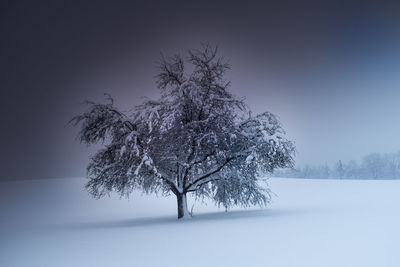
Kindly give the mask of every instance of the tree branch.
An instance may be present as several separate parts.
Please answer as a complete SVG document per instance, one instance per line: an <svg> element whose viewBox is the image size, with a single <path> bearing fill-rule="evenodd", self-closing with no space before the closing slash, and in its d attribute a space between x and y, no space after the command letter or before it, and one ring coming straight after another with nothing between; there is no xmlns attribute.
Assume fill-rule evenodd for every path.
<svg viewBox="0 0 400 267"><path fill-rule="evenodd" d="M196 186L197 186L199 182L206 183L213 180L214 179L208 179L206 182L205 180L214 174L217 173L231 161L237 157L230 157L226 159L225 162L215 169L211 171L210 171L194 180L192 183L185 188L184 187L185 192L187 190L191 190L191 187Z"/></svg>

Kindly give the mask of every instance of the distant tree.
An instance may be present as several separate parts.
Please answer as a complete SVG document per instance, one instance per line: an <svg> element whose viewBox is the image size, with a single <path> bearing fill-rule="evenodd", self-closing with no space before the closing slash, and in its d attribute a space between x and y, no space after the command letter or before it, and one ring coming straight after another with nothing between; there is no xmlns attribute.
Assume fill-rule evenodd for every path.
<svg viewBox="0 0 400 267"><path fill-rule="evenodd" d="M384 162L386 162L387 168L387 174L388 178L394 179L399 178L400 174L400 152L396 153L386 154L384 158Z"/></svg>
<svg viewBox="0 0 400 267"><path fill-rule="evenodd" d="M325 165L306 165L302 168L294 168L280 169L273 174L277 177L308 178L327 178L350 179L400 179L400 152L395 153L387 153L382 155L378 153L373 153L365 156L359 165L354 159L344 164L341 160L332 166L332 170L325 162Z"/></svg>
<svg viewBox="0 0 400 267"><path fill-rule="evenodd" d="M321 179L322 178L329 178L331 174L331 170L326 162L322 167Z"/></svg>
<svg viewBox="0 0 400 267"><path fill-rule="evenodd" d="M307 164L302 170L301 172L302 174L300 175L304 178L312 178L310 177L312 172L310 165Z"/></svg>
<svg viewBox="0 0 400 267"><path fill-rule="evenodd" d="M363 167L366 172L366 175L373 179L378 179L380 175L381 176L384 169L384 163L380 154L376 153L375 153L367 155L363 159Z"/></svg>
<svg viewBox="0 0 400 267"><path fill-rule="evenodd" d="M350 160L346 166L346 170L345 177L348 178L354 179L358 178L359 174L359 167L356 161L352 160L351 161Z"/></svg>
<svg viewBox="0 0 400 267"><path fill-rule="evenodd" d="M339 160L338 163L337 163L335 168L337 176L339 179L343 179L344 177L345 172L344 167L341 160Z"/></svg>
<svg viewBox="0 0 400 267"><path fill-rule="evenodd" d="M285 138L285 133L277 117L267 111L255 116L250 113L243 100L237 98L228 91L229 83L224 80L225 73L229 66L224 59L217 56L217 49L205 44L201 50L190 50L186 58L176 55L170 58L161 57L157 79L157 85L161 92L161 98L157 100L147 100L128 113L121 112L113 104L112 98L108 96L110 102L105 104L88 102L89 107L87 111L72 119L73 124L81 124L80 141L87 144L105 142L105 147L94 155L87 169L89 181L85 187L94 197L101 197L112 191L128 196L134 189L139 189L146 193L160 192L166 195L172 193L177 197L178 219L188 215L187 204L187 193L192 193L197 197L210 198L217 204L226 208L236 205L265 205L270 199L269 190L259 185L259 177L276 169L293 166L294 144Z"/></svg>

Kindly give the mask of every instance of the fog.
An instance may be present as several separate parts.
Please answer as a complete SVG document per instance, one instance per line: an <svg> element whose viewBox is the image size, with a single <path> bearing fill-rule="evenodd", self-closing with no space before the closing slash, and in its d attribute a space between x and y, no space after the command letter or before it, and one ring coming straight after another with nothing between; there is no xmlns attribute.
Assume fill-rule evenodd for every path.
<svg viewBox="0 0 400 267"><path fill-rule="evenodd" d="M298 165L329 163L358 159L371 152L388 153L400 150L399 104L400 94L400 51L398 6L370 2L361 4L351 3L283 3L222 1L217 4L212 1L184 2L175 1L145 2L122 1L117 4L97 1L95 5L82 2L61 1L53 2L8 1L1 3L0 30L2 37L0 56L1 119L0 156L1 180L84 176L90 154L96 149L83 146L75 139L78 129L66 125L69 119L84 109L83 101L88 99L102 102L105 91L115 97L115 103L125 110L141 102L141 96L158 97L158 92L154 82L155 66L161 52L166 55L185 52L188 48L198 48L203 41L218 45L222 55L229 59L232 69L227 78L232 81L231 91L240 96L245 96L249 107L257 112L267 110L279 116L290 138L296 142L298 153L296 159Z"/></svg>

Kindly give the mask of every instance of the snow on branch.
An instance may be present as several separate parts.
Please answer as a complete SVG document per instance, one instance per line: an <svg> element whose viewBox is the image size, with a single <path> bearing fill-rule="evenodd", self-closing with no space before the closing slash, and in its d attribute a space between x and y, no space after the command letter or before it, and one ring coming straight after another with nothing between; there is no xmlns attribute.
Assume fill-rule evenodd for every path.
<svg viewBox="0 0 400 267"><path fill-rule="evenodd" d="M190 50L186 58L176 55L169 58L161 57L159 64L159 73L156 77L157 86L161 89L161 97L156 100L146 100L140 105L132 109L129 115L116 109L111 96L106 95L108 103L104 104L88 102L88 110L70 120L75 125L80 125L79 139L86 144L101 142L106 145L93 156L87 169L89 180L85 188L93 195L99 197L114 191L126 196L136 188L146 193L161 192L165 194L172 193L176 195L183 215L187 192L191 192L199 197L209 197L219 205L227 207L234 205L263 205L269 201L269 192L257 184L262 176L278 168L293 167L295 149L294 144L286 138L285 132L277 117L271 113L265 112L255 116L250 115L244 100L233 95L229 90L229 81L224 80L225 74L230 67L227 61L218 54L218 48L205 43L200 50Z"/></svg>

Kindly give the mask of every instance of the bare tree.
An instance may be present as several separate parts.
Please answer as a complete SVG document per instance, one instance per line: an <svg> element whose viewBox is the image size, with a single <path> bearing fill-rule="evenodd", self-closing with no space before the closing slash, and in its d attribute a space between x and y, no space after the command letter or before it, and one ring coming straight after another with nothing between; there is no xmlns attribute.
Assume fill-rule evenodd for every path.
<svg viewBox="0 0 400 267"><path fill-rule="evenodd" d="M217 49L206 44L199 50L190 50L186 58L176 55L170 58L161 58L158 66L157 85L161 92L161 98L157 100L147 100L132 110L129 114L119 111L113 104L112 98L108 95L109 103L103 104L88 102L89 106L87 111L71 120L75 125L80 124L81 128L79 135L81 142L88 144L104 141L105 145L92 159L87 169L89 181L86 185L87 190L95 197L101 197L114 190L122 195L128 195L135 189L140 189L146 193L161 192L166 195L172 193L177 197L178 219L188 215L186 195L190 193L202 198L207 197L226 208L236 205L246 206L255 205L266 205L270 198L269 189L259 186L259 178L279 167L292 167L295 149L293 143L285 138L285 133L276 116L268 112L252 116L242 99L238 99L228 91L229 83L223 79L229 66L225 60L217 55Z"/></svg>

